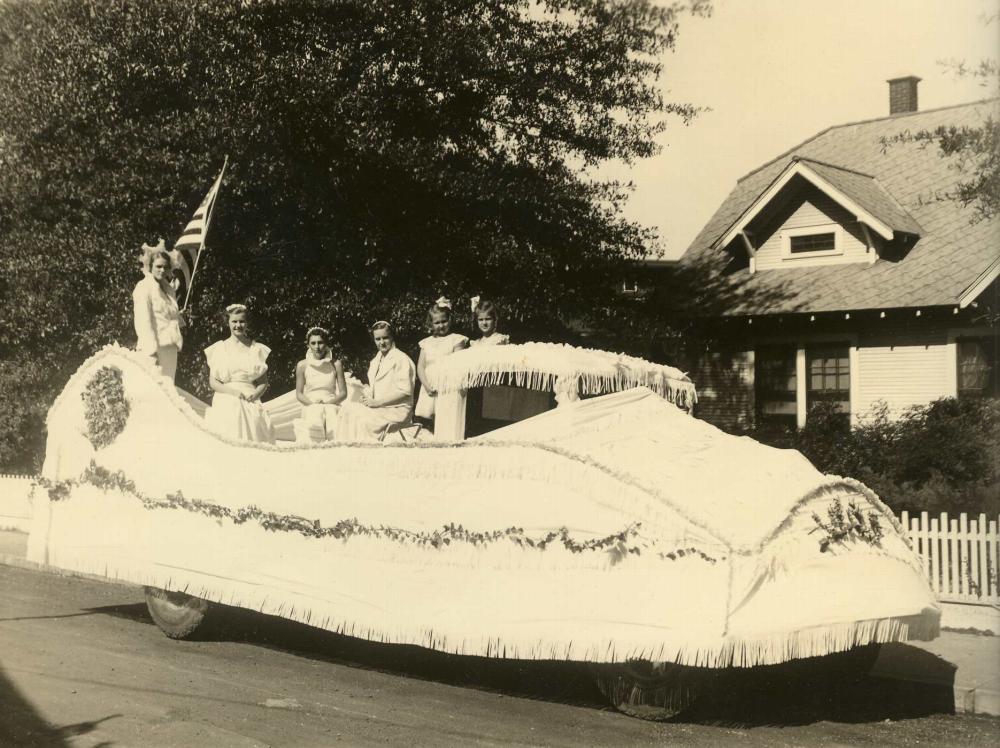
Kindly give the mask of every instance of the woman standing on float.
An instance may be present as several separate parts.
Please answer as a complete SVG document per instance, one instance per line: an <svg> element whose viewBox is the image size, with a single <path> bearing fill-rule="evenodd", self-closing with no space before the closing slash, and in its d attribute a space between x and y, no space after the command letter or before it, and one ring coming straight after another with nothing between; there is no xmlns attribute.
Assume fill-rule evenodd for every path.
<svg viewBox="0 0 1000 748"><path fill-rule="evenodd" d="M184 323L179 311L175 290L172 285L173 263L162 241L156 246L143 245L142 265L144 277L135 287L133 294L133 308L134 326L137 337L136 350L140 353L150 356L163 375L173 381L176 371L178 354L183 344L181 329Z"/></svg>
<svg viewBox="0 0 1000 748"><path fill-rule="evenodd" d="M340 442L376 441L383 437L387 429L393 425L407 423L411 420L416 372L415 366L411 358L395 347L393 329L389 322L379 321L370 328L378 353L372 360L368 372L369 385L359 402L345 402L341 407L335 430L335 439Z"/></svg>
<svg viewBox="0 0 1000 748"><path fill-rule="evenodd" d="M214 343L204 351L210 369L209 384L214 393L212 404L205 413L205 425L222 436L247 441L274 443L275 439L271 422L259 400L268 387L266 359L271 351L268 347L252 339L249 334L248 308L241 304L230 304L225 311L230 334L228 339Z"/></svg>

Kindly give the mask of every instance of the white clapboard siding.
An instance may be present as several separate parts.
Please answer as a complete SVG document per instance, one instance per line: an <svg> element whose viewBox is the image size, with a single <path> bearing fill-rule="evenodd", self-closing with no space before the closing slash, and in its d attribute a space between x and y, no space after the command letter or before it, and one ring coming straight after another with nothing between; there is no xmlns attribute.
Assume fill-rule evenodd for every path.
<svg viewBox="0 0 1000 748"><path fill-rule="evenodd" d="M851 398L856 411L862 417L882 400L889 406L890 414L897 417L912 405L924 405L941 397L954 396L951 373L955 366L954 353L948 346L944 331L929 331L920 335L866 333L861 336L857 353L858 367L858 388Z"/></svg>
<svg viewBox="0 0 1000 748"><path fill-rule="evenodd" d="M819 190L811 186L802 191L798 204L790 213L780 212L760 228L755 228L761 241L756 252L756 271L780 268L804 267L868 261L867 246L855 217ZM815 226L817 234L840 227L841 254L812 257L807 255L787 256L783 253L782 231L790 229L803 229Z"/></svg>
<svg viewBox="0 0 1000 748"><path fill-rule="evenodd" d="M933 589L940 600L948 602L967 602L1000 604L1000 575L997 570L1000 556L1000 536L998 532L998 519L988 519L984 513L970 518L965 512L954 518L943 512L938 518L930 518L926 511L912 518L908 512L902 512L901 522L914 550L921 558L924 570Z"/></svg>

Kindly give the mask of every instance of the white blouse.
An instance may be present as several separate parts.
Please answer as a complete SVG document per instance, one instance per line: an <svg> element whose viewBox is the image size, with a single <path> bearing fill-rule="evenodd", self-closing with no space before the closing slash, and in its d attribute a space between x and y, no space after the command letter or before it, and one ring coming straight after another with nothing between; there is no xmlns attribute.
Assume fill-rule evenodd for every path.
<svg viewBox="0 0 1000 748"><path fill-rule="evenodd" d="M220 383L239 383L252 384L266 373L268 369L266 361L271 349L258 341L251 341L250 345L245 345L233 337L225 339L205 348L204 353L208 361L210 372Z"/></svg>

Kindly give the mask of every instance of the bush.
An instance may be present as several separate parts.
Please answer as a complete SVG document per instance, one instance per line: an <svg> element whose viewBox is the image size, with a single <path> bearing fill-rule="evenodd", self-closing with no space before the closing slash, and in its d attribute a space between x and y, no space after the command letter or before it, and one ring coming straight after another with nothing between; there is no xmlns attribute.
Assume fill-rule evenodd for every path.
<svg viewBox="0 0 1000 748"><path fill-rule="evenodd" d="M892 418L884 402L863 418L857 426L850 428L843 416L828 404L821 404L810 410L806 427L796 432L756 429L751 436L774 446L798 449L823 472L855 478L865 483L896 511L955 511L997 513L1000 509L1000 401L942 398L927 405L910 408L898 418Z"/></svg>

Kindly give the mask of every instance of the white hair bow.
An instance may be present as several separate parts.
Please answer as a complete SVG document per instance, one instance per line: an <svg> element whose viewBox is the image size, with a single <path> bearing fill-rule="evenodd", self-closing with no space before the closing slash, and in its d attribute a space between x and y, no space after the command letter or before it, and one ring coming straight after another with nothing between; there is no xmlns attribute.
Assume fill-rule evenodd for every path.
<svg viewBox="0 0 1000 748"><path fill-rule="evenodd" d="M448 299L442 295L436 300L435 305L440 308L451 310L452 309L452 305L449 299Z"/></svg>
<svg viewBox="0 0 1000 748"><path fill-rule="evenodd" d="M471 307L471 312L475 312L478 305L481 297L478 295L471 297L470 301Z"/></svg>

